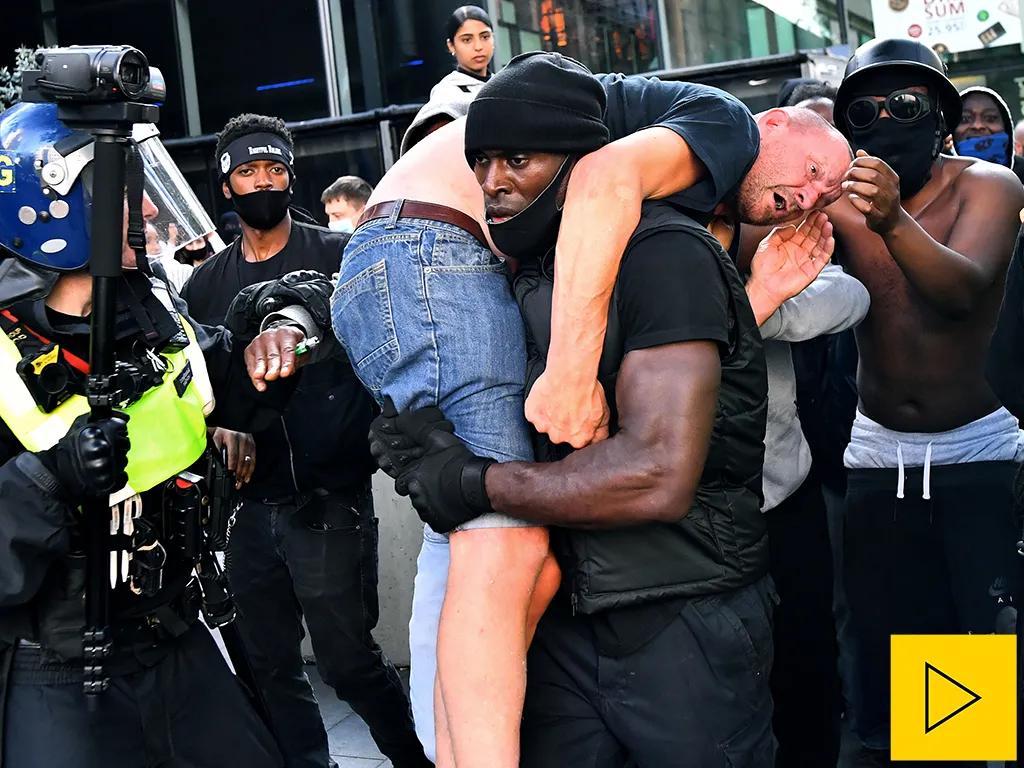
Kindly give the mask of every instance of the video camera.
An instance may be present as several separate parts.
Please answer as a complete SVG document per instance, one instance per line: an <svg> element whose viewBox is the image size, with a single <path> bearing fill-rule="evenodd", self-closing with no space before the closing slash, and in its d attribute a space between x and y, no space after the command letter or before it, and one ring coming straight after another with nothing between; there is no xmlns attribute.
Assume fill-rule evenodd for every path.
<svg viewBox="0 0 1024 768"><path fill-rule="evenodd" d="M149 66L148 60L142 52L130 45L115 46L74 46L42 50L35 54L37 69L27 70L22 75L22 100L29 102L74 102L95 104L110 102L137 101L151 103L161 103L166 96L165 81L159 69Z"/></svg>

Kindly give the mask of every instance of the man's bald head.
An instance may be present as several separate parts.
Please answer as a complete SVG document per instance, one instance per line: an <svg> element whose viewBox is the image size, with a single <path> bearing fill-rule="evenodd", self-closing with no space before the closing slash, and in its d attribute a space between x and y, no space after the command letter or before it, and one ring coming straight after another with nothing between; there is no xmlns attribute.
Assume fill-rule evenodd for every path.
<svg viewBox="0 0 1024 768"><path fill-rule="evenodd" d="M1019 156L1024 155L1024 120L1020 120L1016 125L1013 132L1014 146L1014 153Z"/></svg>
<svg viewBox="0 0 1024 768"><path fill-rule="evenodd" d="M846 138L813 110L800 107L784 107L769 110L755 115L760 135L760 150L756 161L740 185L738 197L740 219L746 223L771 224L791 221L803 216L805 211L823 207L839 197L841 180L853 156Z"/></svg>

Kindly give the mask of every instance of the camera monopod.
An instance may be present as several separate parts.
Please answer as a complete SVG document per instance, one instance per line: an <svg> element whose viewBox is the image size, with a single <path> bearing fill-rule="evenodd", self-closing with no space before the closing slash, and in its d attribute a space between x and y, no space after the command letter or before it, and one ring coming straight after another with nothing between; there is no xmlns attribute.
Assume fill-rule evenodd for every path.
<svg viewBox="0 0 1024 768"><path fill-rule="evenodd" d="M92 307L90 329L90 372L85 386L93 421L110 418L114 403L116 294L122 266L122 228L126 166L125 147L133 126L127 115L124 123L114 121L104 126L88 126L95 139L91 245L89 268L92 279ZM87 553L86 626L83 641L85 665L84 689L86 694L96 694L106 690L110 682L104 673L103 660L110 652L108 555L109 549L109 503L107 498L90 498L83 507L85 540ZM71 123L67 116L60 114L63 121ZM125 107L130 105L118 104L110 106Z"/></svg>
<svg viewBox="0 0 1024 768"><path fill-rule="evenodd" d="M65 124L86 130L94 136L93 181L89 270L92 280L92 308L90 322L89 374L86 381L86 393L93 421L109 418L122 398L116 373L115 351L117 299L117 288L122 276L123 228L125 200L127 155L132 150L130 140L134 123L154 122L159 114L156 106L132 102L112 102L101 104L61 104L58 115ZM86 552L86 625L83 638L84 674L84 692L90 695L102 693L110 685L102 664L112 649L110 626L110 589L108 571L110 524L109 498L89 498L83 506L83 528ZM129 193L137 194L138 200L127 200L130 215L142 207L142 190L129 185Z"/></svg>
<svg viewBox="0 0 1024 768"><path fill-rule="evenodd" d="M90 322L89 373L86 380L86 394L93 422L111 417L114 408L124 399L116 372L115 343L116 338L117 286L121 280L127 155L137 152L130 141L134 124L157 122L159 111L154 103L164 97L163 78L140 51L130 46L78 46L41 51L35 56L38 69L23 72L23 101L56 102L60 121L93 137L93 171L89 270L92 277L92 308ZM110 686L103 662L111 653L109 560L110 544L110 510L109 497L86 499L82 506L82 525L86 559L86 626L83 634L84 690L90 702ZM129 230L143 259L145 241L141 231L142 179L133 178L128 190Z"/></svg>

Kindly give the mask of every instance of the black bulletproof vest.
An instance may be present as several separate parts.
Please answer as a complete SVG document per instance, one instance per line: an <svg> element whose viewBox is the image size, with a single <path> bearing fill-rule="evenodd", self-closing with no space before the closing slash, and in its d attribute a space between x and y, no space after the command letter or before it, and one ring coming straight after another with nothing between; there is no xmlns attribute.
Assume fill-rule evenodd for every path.
<svg viewBox="0 0 1024 768"><path fill-rule="evenodd" d="M717 240L704 227L666 202L645 203L641 220L628 247L651 232L672 230L693 233L711 246L730 294L729 345L723 352L718 406L708 453L697 494L689 509L680 509L680 521L671 524L659 523L602 531L560 530L555 533L555 544L577 611L588 613L676 597L690 597L728 591L751 583L766 574L768 558L766 527L760 509L766 415L767 373L761 338L739 274ZM553 277L550 253L544 260L524 264L514 279L514 292L527 326L529 356L527 390L543 372L549 346ZM614 403L615 380L624 355L617 289L613 296L599 376L612 412L612 433L618 429ZM572 451L567 445L554 446L542 435L534 435L538 460L555 461Z"/></svg>

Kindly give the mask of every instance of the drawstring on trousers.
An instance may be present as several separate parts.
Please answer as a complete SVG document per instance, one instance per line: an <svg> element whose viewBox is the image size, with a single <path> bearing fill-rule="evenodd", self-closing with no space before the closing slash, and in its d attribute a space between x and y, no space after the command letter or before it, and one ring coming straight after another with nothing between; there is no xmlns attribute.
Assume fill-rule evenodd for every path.
<svg viewBox="0 0 1024 768"><path fill-rule="evenodd" d="M905 481L905 476L904 459L901 442L897 441L897 456L898 470L897 491L896 495L897 499L904 499Z"/></svg>
<svg viewBox="0 0 1024 768"><path fill-rule="evenodd" d="M896 452L897 460L897 470L898 474L896 495L897 499L903 499L905 496L905 469L904 456L901 442L897 440L897 448ZM933 442L929 441L926 447L923 469L923 484L922 499L926 500L930 500L930 480L931 470L932 448Z"/></svg>
<svg viewBox="0 0 1024 768"><path fill-rule="evenodd" d="M925 501L930 499L930 477L931 467L932 445L932 441L929 441L926 448L923 473L923 490L922 497Z"/></svg>

